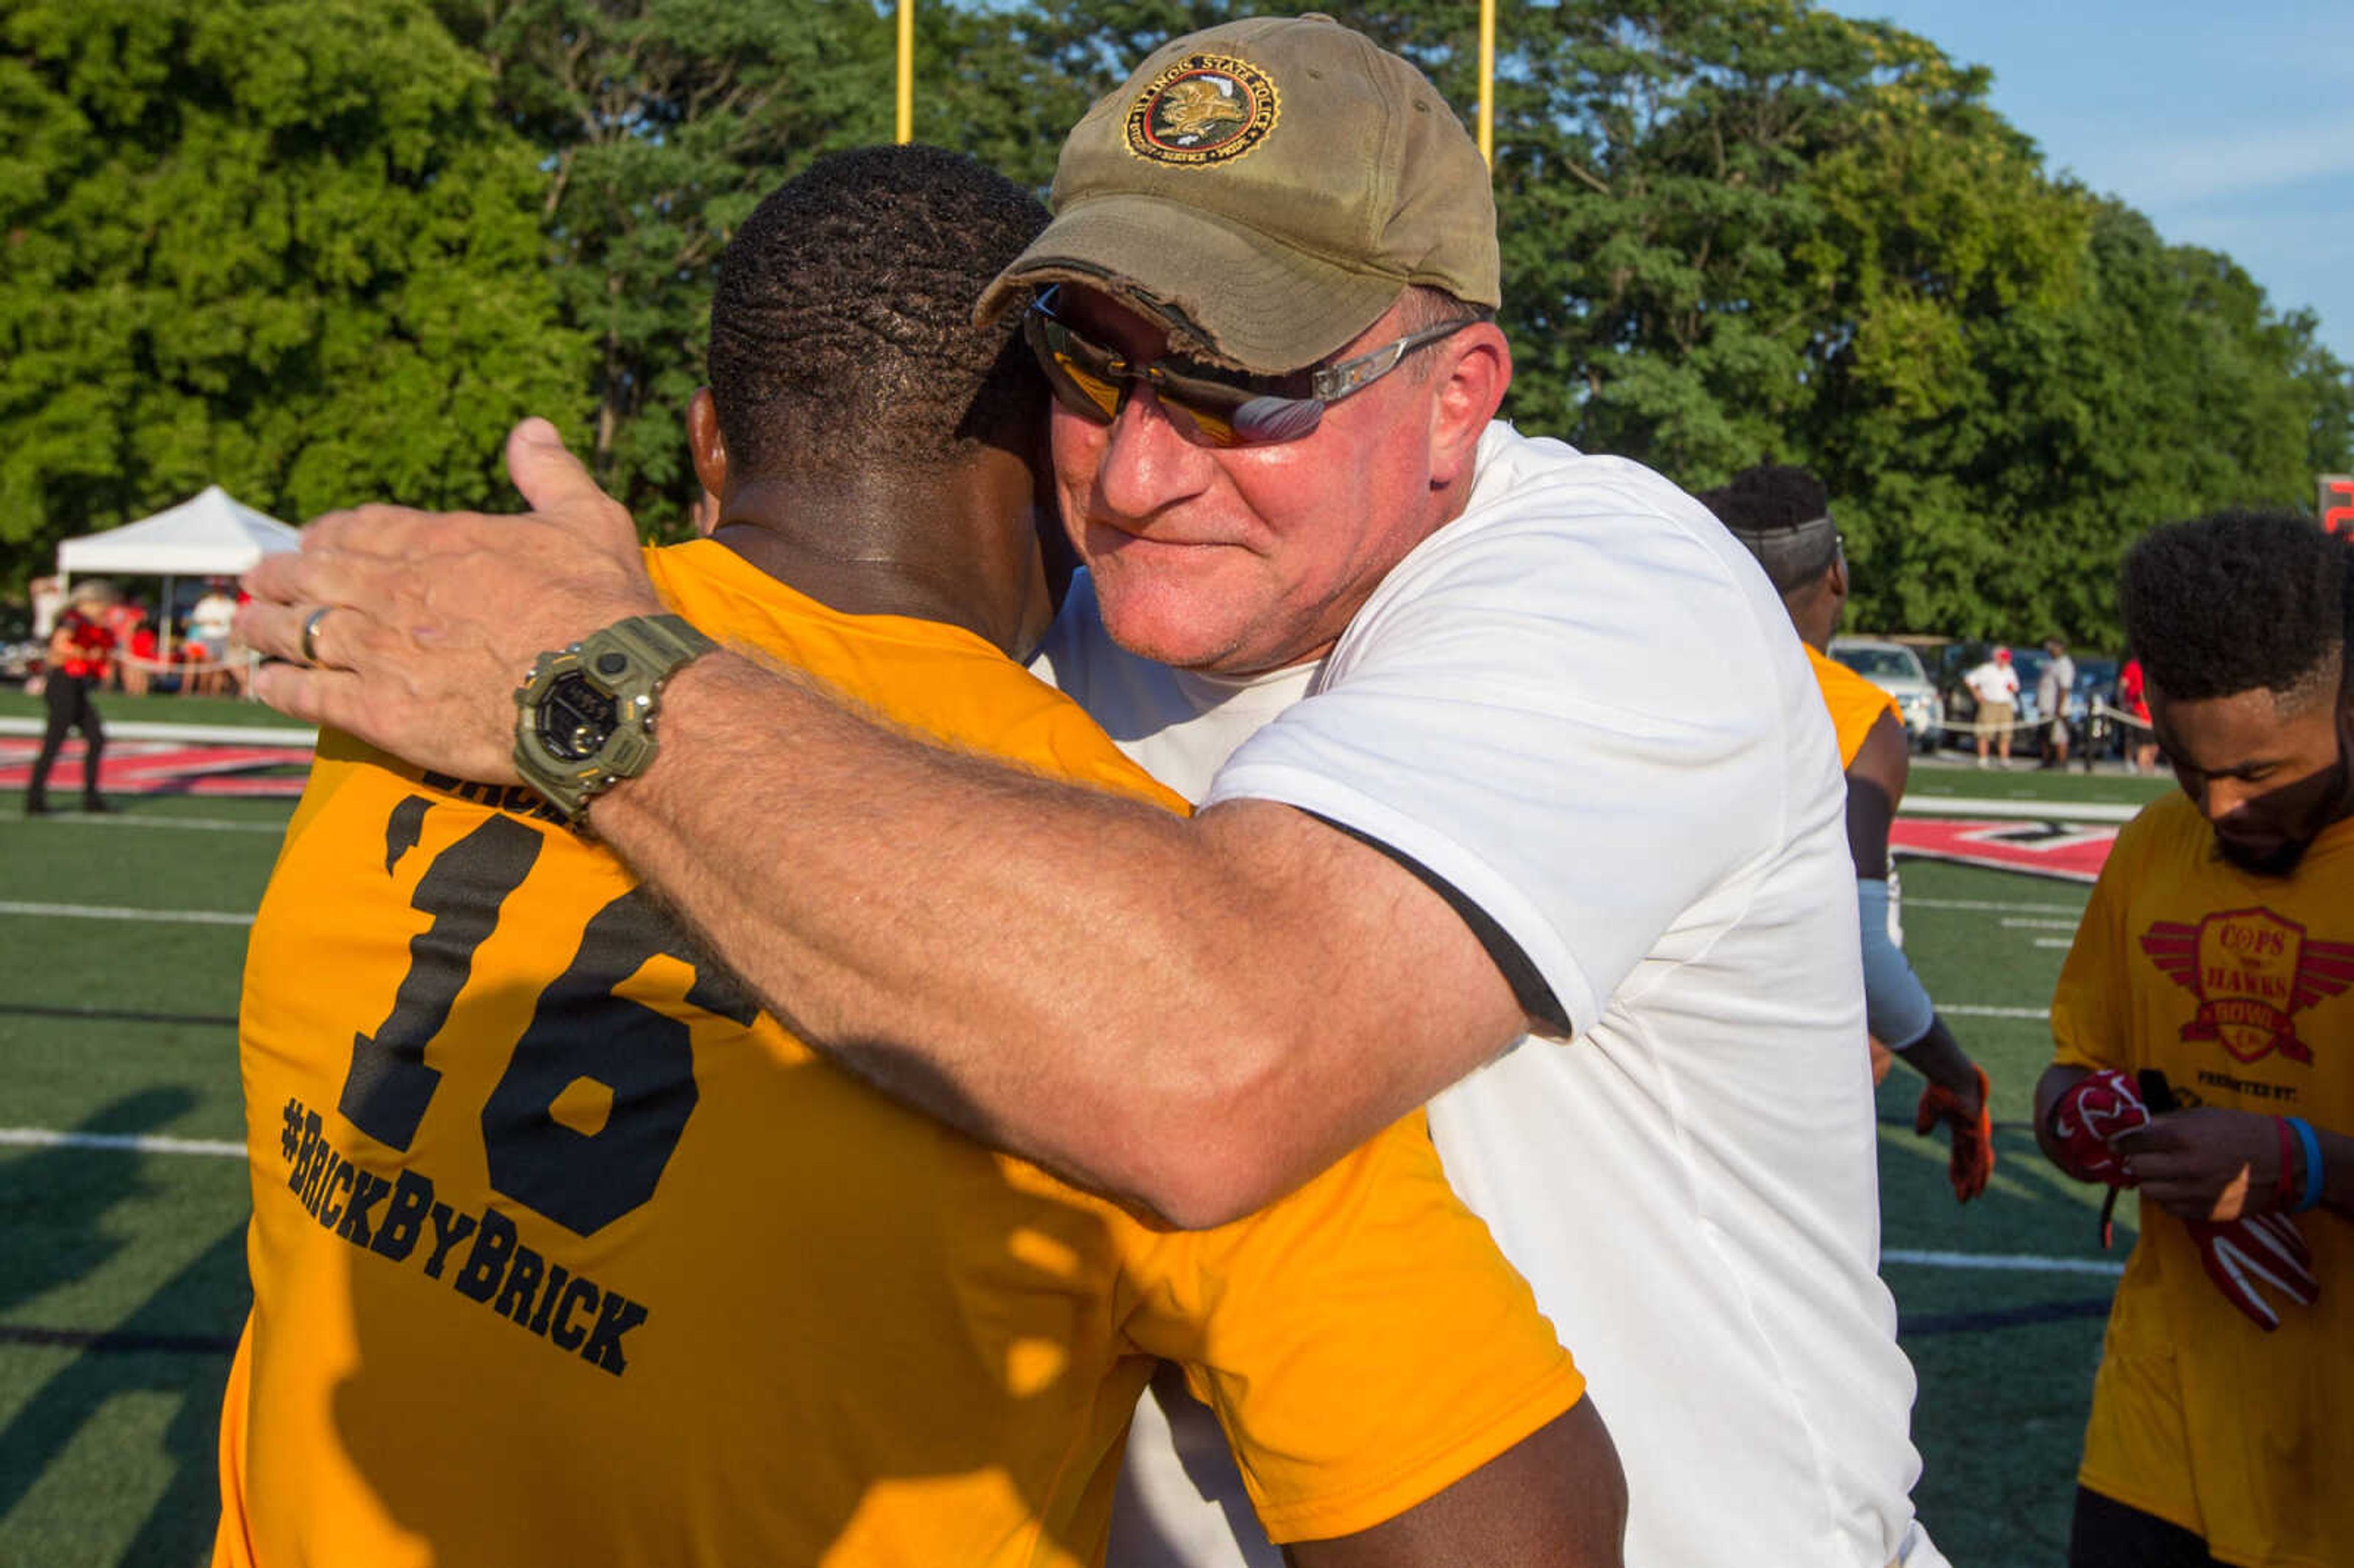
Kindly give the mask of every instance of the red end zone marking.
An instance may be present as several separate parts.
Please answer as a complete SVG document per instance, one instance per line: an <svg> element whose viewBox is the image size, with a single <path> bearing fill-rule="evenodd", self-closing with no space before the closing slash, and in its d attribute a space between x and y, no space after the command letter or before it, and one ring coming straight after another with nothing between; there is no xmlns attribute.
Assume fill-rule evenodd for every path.
<svg viewBox="0 0 2354 1568"><path fill-rule="evenodd" d="M2062 821L2034 821L1908 817L1899 817L1891 826L1891 849L1894 854L2015 872L2084 884L2095 881L2119 830L2115 826L2069 823Z"/></svg>
<svg viewBox="0 0 2354 1568"><path fill-rule="evenodd" d="M208 746L110 738L101 762L100 788L103 793L128 795L200 795L294 799L300 797L306 781L309 754L279 747ZM37 740L0 736L0 789L25 789L39 747ZM82 746L78 736L65 746L48 779L49 794L71 798L82 789ZM289 775L272 772L292 766L302 770Z"/></svg>

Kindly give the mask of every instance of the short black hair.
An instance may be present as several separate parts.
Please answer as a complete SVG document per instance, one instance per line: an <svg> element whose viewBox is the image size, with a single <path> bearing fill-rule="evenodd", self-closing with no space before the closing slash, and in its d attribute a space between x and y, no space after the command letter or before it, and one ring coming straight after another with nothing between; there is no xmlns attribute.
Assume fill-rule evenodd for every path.
<svg viewBox="0 0 2354 1568"><path fill-rule="evenodd" d="M1791 465L1761 464L1736 473L1726 485L1701 493L1698 497L1759 560L1778 593L1787 594L1820 577L1837 556L1840 546L1836 530L1828 526L1829 497L1826 487L1807 470ZM1820 529L1808 529L1807 524L1826 524Z"/></svg>
<svg viewBox="0 0 2354 1568"><path fill-rule="evenodd" d="M1018 312L977 327L971 311L983 288L1046 226L1048 212L1033 194L967 156L912 143L828 154L765 199L731 239L719 263L710 320L709 379L731 464L740 472L934 468L956 460L976 444L1019 445L1044 417L1045 382L1015 334Z"/></svg>
<svg viewBox="0 0 2354 1568"><path fill-rule="evenodd" d="M2236 509L2154 529L2131 546L2121 567L2119 601L2126 636L2150 679L2167 697L2197 701L2264 689L2294 701L2311 695L2317 683L2335 679L2345 652L2349 614L2349 546L2301 514Z"/></svg>

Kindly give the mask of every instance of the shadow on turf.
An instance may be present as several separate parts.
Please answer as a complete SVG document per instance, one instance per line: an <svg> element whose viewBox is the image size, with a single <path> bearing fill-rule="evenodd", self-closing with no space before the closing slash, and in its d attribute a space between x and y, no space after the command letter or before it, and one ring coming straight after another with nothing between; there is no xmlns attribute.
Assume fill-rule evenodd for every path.
<svg viewBox="0 0 2354 1568"><path fill-rule="evenodd" d="M5 1337L17 1343L76 1344L81 1351L41 1385L0 1429L0 1519L5 1519L75 1436L120 1395L145 1393L178 1397L162 1440L172 1465L171 1478L116 1563L122 1568L200 1562L206 1554L217 1515L216 1446L227 1359L217 1351L230 1347L248 1297L242 1223L229 1228L117 1323L102 1330L18 1328ZM111 1260L122 1244L106 1234L103 1220L118 1205L150 1193L147 1159L133 1150L45 1149L8 1161L0 1183L0 1312L84 1277ZM87 1118L76 1130L114 1136L153 1132L190 1108L194 1096L175 1087L125 1096Z"/></svg>

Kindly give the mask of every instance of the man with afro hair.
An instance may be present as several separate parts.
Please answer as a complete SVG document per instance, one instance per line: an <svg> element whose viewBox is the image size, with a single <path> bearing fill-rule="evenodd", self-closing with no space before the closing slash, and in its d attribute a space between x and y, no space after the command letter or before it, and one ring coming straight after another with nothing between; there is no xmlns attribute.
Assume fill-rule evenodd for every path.
<svg viewBox="0 0 2354 1568"><path fill-rule="evenodd" d="M2037 1137L2047 1157L2075 1180L2139 1190L2141 1229L2114 1302L2078 1478L2071 1568L2342 1563L2354 1535L2354 804L2348 763L2354 713L2346 664L2353 588L2347 545L2297 514L2234 512L2154 530L2127 553L2119 594L2126 635L2145 662L2151 718L2181 787L2124 828L2092 894L2050 1010L2056 1055L2037 1086Z"/></svg>

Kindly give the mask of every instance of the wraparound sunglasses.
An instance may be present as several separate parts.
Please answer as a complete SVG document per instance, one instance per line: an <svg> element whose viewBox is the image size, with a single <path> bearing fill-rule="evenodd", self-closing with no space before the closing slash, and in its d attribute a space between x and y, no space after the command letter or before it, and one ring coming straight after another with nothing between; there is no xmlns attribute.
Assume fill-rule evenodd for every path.
<svg viewBox="0 0 2354 1568"><path fill-rule="evenodd" d="M1170 357L1137 366L1114 350L1086 337L1055 314L1056 290L1049 289L1029 307L1023 324L1025 338L1059 400L1072 411L1104 425L1116 418L1137 383L1148 384L1173 423L1205 443L1222 448L1278 443L1299 439L1315 430L1327 406L1356 394L1392 371L1413 351L1442 340L1484 317L1469 317L1426 327L1337 364L1276 376L1256 376Z"/></svg>

